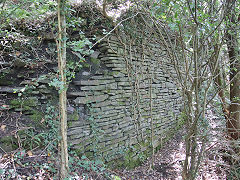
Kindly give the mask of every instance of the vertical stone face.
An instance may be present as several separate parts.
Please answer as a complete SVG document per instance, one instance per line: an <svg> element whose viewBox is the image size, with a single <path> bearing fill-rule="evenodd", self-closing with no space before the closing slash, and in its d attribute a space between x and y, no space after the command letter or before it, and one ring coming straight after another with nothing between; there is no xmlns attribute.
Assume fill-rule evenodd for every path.
<svg viewBox="0 0 240 180"><path fill-rule="evenodd" d="M79 91L67 93L74 101L76 110L78 106L84 107L84 113L79 114L79 119L75 120L69 128L69 139L74 148L86 151L91 151L91 144L98 143L98 153L102 154L107 161L121 157L131 147L141 143L145 143L145 148L141 147L139 151L143 151L150 147L151 127L151 121L153 121L154 141L153 145L156 147L161 143L161 139L165 137L167 131L175 126L177 122L177 117L180 112L179 109L181 105L181 99L177 92L177 88L174 79L176 74L172 66L167 59L166 54L160 44L154 43L154 39L149 39L145 43L143 49L133 45L124 47L119 41L116 36L111 36L108 40L99 45L100 55L94 58L99 60L100 64L94 73L81 72L80 74L81 78L74 82L75 89ZM86 77L81 75L85 73ZM84 115L84 119L80 117Z"/></svg>

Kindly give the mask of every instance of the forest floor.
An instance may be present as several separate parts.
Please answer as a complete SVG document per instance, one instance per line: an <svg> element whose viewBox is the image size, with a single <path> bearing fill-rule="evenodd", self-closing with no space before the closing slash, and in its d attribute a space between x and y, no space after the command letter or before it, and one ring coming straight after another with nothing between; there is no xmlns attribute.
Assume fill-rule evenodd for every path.
<svg viewBox="0 0 240 180"><path fill-rule="evenodd" d="M105 168L103 171L95 171L101 169L101 167L93 162L84 161L79 167L74 169L75 175L72 172L72 179L77 179L81 180L86 179L92 180L99 179L108 179L105 175L107 174L115 180L182 180L181 173L185 157L185 148L184 137L186 133L185 126L178 131L170 141L164 144L161 150L155 153L154 157L149 158L140 166L132 170L122 169L124 170L109 170ZM0 156L0 180L5 179L41 179L39 180L52 179L56 174L56 167L58 167L58 162L56 162L57 157L52 157L42 152L38 153L34 152L17 151L9 153ZM211 116L209 123L208 133L208 140L202 162L201 162L197 180L222 180L229 179L230 166L225 157L224 154L231 151L228 144L226 143L223 124L210 110L207 114ZM79 161L73 161L73 167L77 167ZM154 167L150 168L153 160ZM92 168L86 168L87 166Z"/></svg>
<svg viewBox="0 0 240 180"><path fill-rule="evenodd" d="M126 170L121 173L122 179L147 180L181 180L182 178L181 174L185 157L185 144L184 137L186 133L186 130L184 126L178 131L172 139L163 146L163 148L154 155L154 157L149 158L142 166L138 167L133 170ZM208 136L208 140L206 146L200 166L198 175L197 180L216 180L237 179L233 177L229 178L230 167L229 163L226 158L228 153L232 151L229 145L226 141L226 136L224 130L224 124L212 111L208 111L207 115L209 119L209 127L207 132ZM150 169L153 160L154 168Z"/></svg>
<svg viewBox="0 0 240 180"><path fill-rule="evenodd" d="M133 170L124 170L121 174L122 179L147 180L181 180L182 178L181 174L184 161L185 157L185 144L183 138L184 134L184 130L182 129L178 131L178 132L170 142L166 143L160 151L155 154L153 158L149 158L142 166L138 167ZM227 180L227 175L229 168L226 162L222 159L220 153L221 149L217 143L209 145L206 149L205 156L201 164L197 180ZM149 169L152 163L152 159L154 162L154 169Z"/></svg>

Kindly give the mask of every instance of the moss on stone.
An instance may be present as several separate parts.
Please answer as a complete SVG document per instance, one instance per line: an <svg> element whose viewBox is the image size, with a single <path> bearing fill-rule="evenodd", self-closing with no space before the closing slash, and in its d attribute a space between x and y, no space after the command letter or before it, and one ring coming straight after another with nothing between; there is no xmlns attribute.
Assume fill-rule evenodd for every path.
<svg viewBox="0 0 240 180"><path fill-rule="evenodd" d="M34 109L32 108L37 106L37 99L35 98L30 98L28 99L14 99L10 101L10 107L13 108L22 108L24 112L25 111L30 111Z"/></svg>
<svg viewBox="0 0 240 180"><path fill-rule="evenodd" d="M77 111L76 111L72 114L68 114L68 118L71 122L71 120L75 121L79 120L79 115Z"/></svg>
<svg viewBox="0 0 240 180"><path fill-rule="evenodd" d="M93 64L98 65L100 64L100 60L95 58L92 58L91 56L90 60Z"/></svg>
<svg viewBox="0 0 240 180"><path fill-rule="evenodd" d="M93 158L94 156L94 152L88 151L89 152L85 152L85 155L89 158Z"/></svg>
<svg viewBox="0 0 240 180"><path fill-rule="evenodd" d="M119 101L118 104L121 105L125 105L125 102Z"/></svg>
<svg viewBox="0 0 240 180"><path fill-rule="evenodd" d="M42 112L35 110L33 110L32 113L32 115L30 115L31 121L32 119L35 123L39 123L39 125L41 121L44 116Z"/></svg>
<svg viewBox="0 0 240 180"><path fill-rule="evenodd" d="M7 69L3 69L3 70L0 74L0 86L4 86L13 85L16 79L14 76L13 71L14 70Z"/></svg>
<svg viewBox="0 0 240 180"><path fill-rule="evenodd" d="M70 127L72 126L72 121L67 121L67 126Z"/></svg>
<svg viewBox="0 0 240 180"><path fill-rule="evenodd" d="M3 86L13 85L14 84L14 80L8 80L5 78L0 78L0 85Z"/></svg>
<svg viewBox="0 0 240 180"><path fill-rule="evenodd" d="M28 98L26 99L14 99L10 101L10 107L16 109L22 109L22 111L27 112L26 114L30 116L28 117L32 120L31 123L36 126L42 126L42 124L41 122L44 115L41 111L37 110L36 105L37 107L37 98Z"/></svg>
<svg viewBox="0 0 240 180"><path fill-rule="evenodd" d="M130 169L132 169L142 164L146 159L146 158L150 156L150 150L149 143L142 142L138 144L132 146L132 148L127 151L126 152L124 156L124 160L118 161L117 166L117 167L122 168L122 167L126 167ZM144 151L141 150L144 149L148 149Z"/></svg>
<svg viewBox="0 0 240 180"><path fill-rule="evenodd" d="M137 154L136 153L139 149L134 150L136 151L131 150L127 151L124 157L124 160L122 164L121 162L121 166L128 167L126 168L132 169L142 164L141 163L141 162L139 158L133 158L136 157Z"/></svg>
<svg viewBox="0 0 240 180"><path fill-rule="evenodd" d="M111 168L114 167L120 168L124 168L124 160L120 159L117 159L106 163L107 166Z"/></svg>
<svg viewBox="0 0 240 180"><path fill-rule="evenodd" d="M13 151L14 150L18 148L16 144L17 143L16 139L12 136L3 136L5 137L1 137L0 140L1 147L7 152Z"/></svg>
<svg viewBox="0 0 240 180"><path fill-rule="evenodd" d="M12 108L19 107L20 107L22 103L21 104L21 100L17 99L14 99L10 101L10 104Z"/></svg>
<svg viewBox="0 0 240 180"><path fill-rule="evenodd" d="M26 62L25 62L21 59L20 58L16 58L13 64L15 66L13 67L20 68L24 68L22 67L26 66Z"/></svg>
<svg viewBox="0 0 240 180"><path fill-rule="evenodd" d="M83 68L89 68L90 66L90 64L86 63L84 63L82 64Z"/></svg>
<svg viewBox="0 0 240 180"><path fill-rule="evenodd" d="M80 145L79 144L79 148L78 149L74 149L74 151L80 158L84 153L84 147Z"/></svg>

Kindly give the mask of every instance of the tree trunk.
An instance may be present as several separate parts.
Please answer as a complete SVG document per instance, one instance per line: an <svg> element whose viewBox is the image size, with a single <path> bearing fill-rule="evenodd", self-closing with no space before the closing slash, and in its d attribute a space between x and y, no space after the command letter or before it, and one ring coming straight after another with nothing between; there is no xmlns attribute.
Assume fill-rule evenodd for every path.
<svg viewBox="0 0 240 180"><path fill-rule="evenodd" d="M231 80L230 87L230 100L231 102L229 110L230 112L230 116L227 123L228 132L230 137L236 140L240 137L240 66L239 49L238 51L239 46L236 37L238 37L233 35L235 34L234 30L229 30L230 33L227 34L228 42L227 44L230 63L230 82Z"/></svg>
<svg viewBox="0 0 240 180"><path fill-rule="evenodd" d="M62 83L63 83L63 87L60 88L59 93L59 108L61 121L60 124L60 129L61 143L60 141L61 147L61 167L60 178L64 180L67 176L69 167L68 166L68 157L67 136L67 115L66 100L67 102L66 92L67 88L66 77L65 70L66 72L66 28L65 9L64 11L65 4L65 0L58 0L58 29L59 31L57 44L58 48L58 65L60 78Z"/></svg>
<svg viewBox="0 0 240 180"><path fill-rule="evenodd" d="M230 102L231 102L229 110L230 113L229 118L227 122L227 127L228 133L230 137L236 140L240 138L240 58L239 41L238 37L239 33L238 34L237 24L239 23L240 19L240 14L237 16L233 9L229 15L230 20L228 29L227 30L227 43L229 59L230 67ZM236 1L233 1L232 6L234 8L236 4Z"/></svg>
<svg viewBox="0 0 240 180"><path fill-rule="evenodd" d="M215 78L214 79L214 83L217 89L219 98L220 98L222 107L222 110L224 114L226 121L228 121L230 115L229 114L229 108L226 102L226 96L224 92L225 85L224 81L225 81L223 73L221 70L220 64L218 60L219 58L220 48L221 50L222 46L216 45L215 44L214 51L214 52L211 58L210 63L210 68L212 73Z"/></svg>

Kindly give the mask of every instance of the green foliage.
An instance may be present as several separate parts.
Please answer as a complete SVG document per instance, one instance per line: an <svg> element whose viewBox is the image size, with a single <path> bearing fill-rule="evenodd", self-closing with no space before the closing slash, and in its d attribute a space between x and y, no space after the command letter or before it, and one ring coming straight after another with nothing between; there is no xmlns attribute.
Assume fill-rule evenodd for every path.
<svg viewBox="0 0 240 180"><path fill-rule="evenodd" d="M70 120L76 121L79 120L79 115L77 111L76 110L73 114L69 114L68 117L69 121Z"/></svg>
<svg viewBox="0 0 240 180"><path fill-rule="evenodd" d="M194 1L179 1L166 0L160 1L154 3L152 10L152 15L158 19L162 21L168 25L172 31L176 31L180 32L180 28L185 38L184 41L187 42L192 39L192 29L189 27L198 26L198 36L213 35L217 35L218 31L214 32L215 29L219 26L220 20L219 12L213 11L209 14L208 8L212 6L216 7L220 6L217 0L215 5L212 4L206 1L198 1L196 7ZM197 11L197 17L194 16Z"/></svg>
<svg viewBox="0 0 240 180"><path fill-rule="evenodd" d="M67 68L65 72L65 75L67 79L67 84L70 83L73 78L75 78L75 73L80 70L81 70L83 66L86 66L85 57L90 55L95 51L91 50L92 47L92 43L89 38L88 39L80 29L81 22L83 21L80 17L78 18L71 15L71 13L67 13L67 27L71 30L78 30L79 32L79 40L73 40L67 39L67 49L69 49L73 54L79 58L79 60L73 60L71 57L67 62ZM52 79L49 85L54 87L58 90L60 91L64 89L64 84L60 79L59 75L56 75L56 77ZM68 7L68 12L71 12L72 8Z"/></svg>
<svg viewBox="0 0 240 180"><path fill-rule="evenodd" d="M80 30L81 26L81 24L82 24L84 20L80 17L75 17L73 14L69 13L67 17L67 28L68 28L73 31L75 31ZM71 12L71 9L70 10Z"/></svg>
<svg viewBox="0 0 240 180"><path fill-rule="evenodd" d="M135 168L136 167L141 165L146 159L149 155L147 150L145 152L141 151L141 146L137 145L136 145L129 147L127 151L124 154L124 161L120 162L121 161L117 162L117 166L120 167L127 167L131 169ZM143 147L145 147L144 145ZM115 165L116 167L116 164Z"/></svg>
<svg viewBox="0 0 240 180"><path fill-rule="evenodd" d="M13 60L15 65L11 66L17 68L36 67L40 64L37 63L46 60L43 56L40 57L36 54L40 51L38 48L41 42L36 36L40 34L38 33L45 28L46 28L43 24L43 20L52 13L53 7L57 5L54 1L40 0L23 0L19 1L4 1L0 6L0 49L7 53L9 55L3 54L8 57L8 60ZM20 62L20 65L16 62ZM35 38L32 37L35 36Z"/></svg>
<svg viewBox="0 0 240 180"><path fill-rule="evenodd" d="M93 53L95 51L91 50L87 50L93 48L92 47L92 44L88 38L86 38L81 32L80 36L80 40L76 41L71 41L67 43L68 46L74 53L76 55L79 57L80 61L84 61L85 59L83 58L87 55L89 55ZM87 48L89 49L86 50L86 48Z"/></svg>
<svg viewBox="0 0 240 180"><path fill-rule="evenodd" d="M33 110L31 116L30 114L30 119L34 121L33 122L40 125L41 127L41 121L43 118L44 114L41 112L37 110Z"/></svg>
<svg viewBox="0 0 240 180"><path fill-rule="evenodd" d="M46 147L47 145L47 150L50 152L54 152L57 147L59 139L58 131L59 129L59 122L58 115L59 117L58 111L56 107L52 105L48 105L46 108L44 119L45 126L47 127L47 130L41 134L42 139L43 137L43 142Z"/></svg>
<svg viewBox="0 0 240 180"><path fill-rule="evenodd" d="M8 151L12 151L17 149L18 147L16 139L12 136L3 136L5 137L1 137L0 140L1 146L4 150Z"/></svg>
<svg viewBox="0 0 240 180"><path fill-rule="evenodd" d="M60 80L56 77L54 77L51 81L51 82L47 84L50 86L51 88L51 86L56 88L56 90L61 91L65 88L64 86L64 82Z"/></svg>
<svg viewBox="0 0 240 180"><path fill-rule="evenodd" d="M2 5L0 13L1 21L9 22L15 19L27 19L31 20L38 19L43 17L42 15L50 11L55 11L56 9L56 2L52 1L44 0L21 0L21 2L17 3L16 3L13 1L5 1Z"/></svg>
<svg viewBox="0 0 240 180"><path fill-rule="evenodd" d="M122 179L118 176L113 176L113 180L120 180Z"/></svg>
<svg viewBox="0 0 240 180"><path fill-rule="evenodd" d="M13 99L15 100L11 100L10 104L11 108L21 108L23 112L24 111L29 111L31 122L30 122L32 126L31 128L27 128L19 131L16 133L19 135L20 141L23 147L28 150L31 150L37 147L41 147L46 146L48 151L52 151L56 149L58 141L58 112L55 107L51 105L47 105L45 109L44 114L40 111L36 110L37 104L35 99Z"/></svg>
<svg viewBox="0 0 240 180"><path fill-rule="evenodd" d="M232 166L232 167L227 179L229 180L233 180L240 179L240 166L239 165L236 165Z"/></svg>
<svg viewBox="0 0 240 180"><path fill-rule="evenodd" d="M100 129L95 119L96 118L98 117L94 117L91 112L94 112L94 109L90 107L92 106L90 104L86 105L88 106L90 113L90 117L88 117L88 122L89 120L91 130L92 138L92 148L93 154L95 159L102 159L102 155L100 151L100 147L101 148L99 145L100 139L102 136L100 135L104 133L104 131Z"/></svg>
<svg viewBox="0 0 240 180"><path fill-rule="evenodd" d="M20 108L24 111L33 111L33 107L36 107L37 106L36 102L37 103L36 99L32 98L28 98L22 99L23 98L19 99L21 98L17 99L14 99L10 101L10 107L13 108Z"/></svg>
<svg viewBox="0 0 240 180"><path fill-rule="evenodd" d="M95 58L90 58L90 61L94 64L99 65L100 64L100 60ZM115 73L116 73L116 72L115 71Z"/></svg>
<svg viewBox="0 0 240 180"><path fill-rule="evenodd" d="M106 165L103 163L104 162L98 159L96 160L90 160L86 157L88 156L83 155L79 158L75 151L70 151L69 154L69 166L70 170L69 174L76 174L76 176L78 171L79 173L79 169L84 169L85 172L94 172L99 176L101 176L105 178L110 179L109 173L107 172ZM80 175L85 175L85 173L83 174ZM87 175L86 173L86 177Z"/></svg>
<svg viewBox="0 0 240 180"><path fill-rule="evenodd" d="M18 134L21 140L22 144L23 147L27 150L31 150L37 147L40 147L42 145L42 141L41 134L37 134L34 130L35 129L26 129L28 130L24 130L18 131Z"/></svg>
<svg viewBox="0 0 240 180"><path fill-rule="evenodd" d="M27 150L31 150L37 148L44 148L49 154L53 154L57 151L57 147L59 140L59 124L58 120L59 116L58 111L55 107L49 104L43 107L41 111L36 110L37 102L31 99L25 98L26 95L36 88L36 86L27 86L20 91L16 91L21 98L11 101L11 108L20 108L24 111L30 111L29 117L36 125L40 125L36 129L34 128L25 129L17 132L21 146ZM13 43L8 44L13 54L13 58L18 58L24 61L24 65L20 67L25 67L27 61L31 61L31 56L35 57L38 62L38 57L33 54L26 52L16 55L16 50L22 50L23 45L26 41L26 36L22 35L20 28L24 28L25 23L31 23L38 22L45 18L47 13L49 13L53 10L55 10L56 5L56 1L38 0L24 0L19 4L15 4L11 1L9 1L0 13L0 22L6 22L0 25L0 37L6 37L6 42L13 37ZM80 70L85 62L85 56L89 56L93 52L92 48L92 44L88 38L87 39L83 33L80 33L80 40L68 40L68 49L79 58L79 61L67 61L67 69L65 74L69 83L75 76L75 72ZM91 161L83 158L77 162L75 157L71 155L70 161L72 171L76 167L74 163L78 163L79 167L82 167L88 170L92 170L98 173L102 173L105 169L103 162L98 159ZM67 23L68 30L78 31L83 20L80 18L76 18L71 15L67 17ZM51 79L48 85L54 87L60 91L65 88L63 83L58 75L52 78L47 77L41 80L47 80ZM97 156L98 132L96 122L91 125L95 140L94 149L94 155ZM56 168L53 164L48 163L42 164L41 168L56 174ZM36 44L28 41L28 47L34 48ZM79 118L76 112L71 118L74 120L78 120ZM47 48L52 51L50 55L55 54L54 49ZM16 161L21 162L17 154ZM53 21L52 28L54 31L55 25ZM33 163L34 167L41 167ZM34 32L34 36L39 34ZM41 40L41 37L35 40ZM16 46L12 47L14 43ZM36 82L40 81L39 78ZM30 50L36 50L35 48ZM17 25L19 23L19 28ZM25 166L23 163L21 165ZM42 29L43 27L38 28Z"/></svg>

